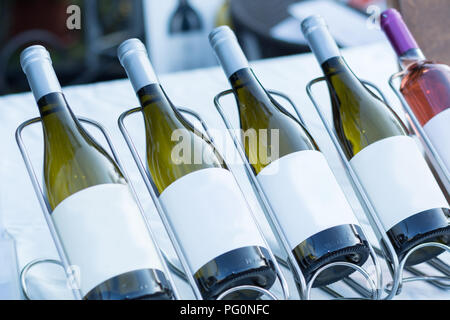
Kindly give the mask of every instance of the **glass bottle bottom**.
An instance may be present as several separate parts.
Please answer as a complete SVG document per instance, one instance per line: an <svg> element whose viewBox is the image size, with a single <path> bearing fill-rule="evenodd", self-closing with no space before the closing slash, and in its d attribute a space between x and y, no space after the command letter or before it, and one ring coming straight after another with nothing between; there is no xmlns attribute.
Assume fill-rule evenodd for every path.
<svg viewBox="0 0 450 320"><path fill-rule="evenodd" d="M112 278L104 282L93 289L83 298L86 300L173 300L173 294L168 281L162 271L154 269L143 269L129 272Z"/></svg>
<svg viewBox="0 0 450 320"><path fill-rule="evenodd" d="M270 257L268 250L262 247L254 246L249 246L236 249L223 254L206 264L195 273L194 277L199 287L201 293L204 299L214 299L227 290L236 286L249 285L257 286L266 289L270 289L276 279L276 273L273 262ZM260 297L261 293L249 290L244 290L225 296L226 300L254 300Z"/></svg>
<svg viewBox="0 0 450 320"><path fill-rule="evenodd" d="M447 245L450 245L450 227L448 223L448 218L450 215L450 210L447 208L434 208L414 215L402 221L386 232L400 260L404 258L408 251L414 247L423 243L431 242L435 242ZM405 265L410 266L425 262L441 254L444 250L437 247L428 247L418 250L410 255Z"/></svg>
<svg viewBox="0 0 450 320"><path fill-rule="evenodd" d="M322 231L312 236L297 246L293 251L293 253L307 282L309 282L317 271L321 268L333 262L348 262L356 265L361 266L367 261L370 253L366 240L362 238L362 233L360 227L356 225L340 225ZM343 279L353 273L355 269L343 266L337 266L324 270L315 280L313 286L314 288L328 285Z"/></svg>

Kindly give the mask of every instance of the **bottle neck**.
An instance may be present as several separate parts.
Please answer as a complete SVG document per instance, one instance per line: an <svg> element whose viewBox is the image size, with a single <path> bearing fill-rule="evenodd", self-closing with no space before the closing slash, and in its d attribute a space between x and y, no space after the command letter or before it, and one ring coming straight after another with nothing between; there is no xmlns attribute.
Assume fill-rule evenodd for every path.
<svg viewBox="0 0 450 320"><path fill-rule="evenodd" d="M154 126L164 126L170 128L171 130L182 129L186 129L187 125L183 121L181 116L177 113L176 109L160 85L156 83L140 88L137 93L143 112L145 121L148 129ZM160 122L163 118L163 122L155 123L155 120Z"/></svg>
<svg viewBox="0 0 450 320"><path fill-rule="evenodd" d="M75 117L72 113L63 94L48 52L43 46L31 46L24 50L21 55L21 66L28 80L31 89L37 102L43 125L44 134L48 138L52 135L57 134L59 135L54 139L45 139L48 145L52 144L51 141L56 141L59 143L73 142L74 137L80 137L81 129ZM56 130L56 128L61 128L61 130Z"/></svg>
<svg viewBox="0 0 450 320"><path fill-rule="evenodd" d="M257 107L266 113L275 113L278 111L272 102L271 98L265 89L254 74L251 68L247 67L239 70L230 76L229 81L235 93L238 97L245 91L245 95L250 95L260 102L260 103L252 105L248 105L247 107Z"/></svg>
<svg viewBox="0 0 450 320"><path fill-rule="evenodd" d="M358 87L365 90L360 90L361 93L366 93L367 91L361 82L348 66L343 58L335 41L330 33L324 20L318 16L312 16L302 21L302 30L304 35L308 42L311 49L328 79L329 83L333 85L333 81L337 78L333 76L339 73L339 79L340 85L353 88Z"/></svg>
<svg viewBox="0 0 450 320"><path fill-rule="evenodd" d="M239 70L249 68L249 64L247 59L241 47L240 46L236 37L232 30L229 27L223 26L217 28L213 30L209 36L210 43L221 66L227 78L230 79L231 76Z"/></svg>
<svg viewBox="0 0 450 320"><path fill-rule="evenodd" d="M121 44L118 49L118 57L128 76L141 103L146 121L151 121L153 113L165 114L165 120L171 122L170 126L174 127L181 127L177 121L177 113L175 108L160 85L156 75L148 57L146 49L143 43L137 39L129 39Z"/></svg>
<svg viewBox="0 0 450 320"><path fill-rule="evenodd" d="M152 84L158 84L159 82L155 72L151 64L146 50L143 44L137 39L131 39L124 42L119 48L119 59L126 72L129 79L136 93L141 89Z"/></svg>
<svg viewBox="0 0 450 320"><path fill-rule="evenodd" d="M329 60L336 57L340 57L341 55L340 51L336 43L323 20L313 16L313 17L306 19L302 24L302 28L304 35L308 42L311 50L314 54L316 58L320 65Z"/></svg>
<svg viewBox="0 0 450 320"><path fill-rule="evenodd" d="M388 9L381 14L380 19L381 27L392 46L398 57L402 68L405 69L411 64L425 60L425 57L419 47L412 34L403 20L402 17L398 11L394 9Z"/></svg>
<svg viewBox="0 0 450 320"><path fill-rule="evenodd" d="M144 87L140 89L137 93L141 105L144 110L148 108L157 108L161 110L165 113L173 113L172 103L171 102L160 85L156 83Z"/></svg>
<svg viewBox="0 0 450 320"><path fill-rule="evenodd" d="M369 101L373 99L373 95L353 72L348 66L343 58L341 56L337 57L334 57L324 62L321 66L328 83L331 94L335 96L336 100L341 101L345 101L349 98L347 95L350 91L353 98L361 101L365 100Z"/></svg>
<svg viewBox="0 0 450 320"><path fill-rule="evenodd" d="M337 56L332 58L331 58L324 62L321 67L327 79L331 80L334 76L339 75L339 80L343 83L351 84L353 85L357 84L363 87L363 85L359 79L348 66L343 57L341 56Z"/></svg>
<svg viewBox="0 0 450 320"><path fill-rule="evenodd" d="M23 57L22 68L26 75L28 82L37 103L42 97L52 93L62 93L61 87L55 72L52 66L52 63L49 57L41 55L41 52L36 52L36 48L30 47L24 51L24 54L29 53L25 60ZM38 48L39 51L43 49Z"/></svg>
<svg viewBox="0 0 450 320"><path fill-rule="evenodd" d="M78 122L78 121L70 109L64 95L61 93L54 92L42 97L38 102L39 110L42 121L45 140L47 143L47 147L52 147L52 142L56 141L60 144L69 143L69 144L80 143L84 140L82 136L82 129ZM58 133L57 139L51 136Z"/></svg>
<svg viewBox="0 0 450 320"><path fill-rule="evenodd" d="M402 68L402 69L406 69L412 64L418 63L426 60L426 58L422 51L418 48L412 48L403 54L399 56L399 62Z"/></svg>

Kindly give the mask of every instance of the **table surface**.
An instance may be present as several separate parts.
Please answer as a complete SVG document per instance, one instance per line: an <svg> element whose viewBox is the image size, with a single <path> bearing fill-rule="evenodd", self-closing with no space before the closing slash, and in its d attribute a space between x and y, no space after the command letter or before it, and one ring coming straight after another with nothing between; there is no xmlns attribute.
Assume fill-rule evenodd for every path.
<svg viewBox="0 0 450 320"><path fill-rule="evenodd" d="M0 211L8 231L16 238L19 264L21 268L32 260L40 258L57 258L57 254L14 138L15 131L19 124L28 119L38 115L38 109L30 92L0 97L0 178ZM162 247L173 257L171 249L153 205L117 126L117 120L120 114L138 103L130 83L126 79L108 82L83 85L64 88L66 96L74 112L80 116L85 116L100 121L109 131L116 147L147 214L152 223L152 227ZM333 170L362 222L366 222L331 142L314 109L306 94L305 85L312 79L321 75L321 71L312 54L306 54L258 61L251 64L260 80L266 88L281 91L289 96L297 105L301 111L307 126L325 154ZM175 103L196 111L202 116L211 129L225 129L224 125L213 104L214 95L230 87L223 73L218 67L161 75L160 80L168 94ZM399 104L387 83L389 76L397 70L398 66L392 50L385 42L362 47L343 50L344 56L352 69L363 79L370 80L381 88L395 110L402 114ZM48 298L51 291L51 298L65 298L69 294L65 291L56 289L65 281L62 272L56 267L47 266L33 272L30 279L35 297ZM404 299L450 299L450 294L423 282L408 283L399 298ZM25 140L29 148L39 176L41 170L42 142L40 129L37 125L26 132ZM271 236L250 186L241 167L237 165L233 166L236 171L238 180L248 197L249 203L266 232L271 243ZM130 132L135 137L138 148L142 151L144 147L142 119L130 119ZM180 284L184 297L190 297L190 293L183 284ZM327 94L322 94L319 100L327 106ZM219 140L223 137L215 131L213 137ZM390 281L390 276L386 272L384 282ZM323 297L319 291L316 297ZM293 292L292 281L289 277Z"/></svg>

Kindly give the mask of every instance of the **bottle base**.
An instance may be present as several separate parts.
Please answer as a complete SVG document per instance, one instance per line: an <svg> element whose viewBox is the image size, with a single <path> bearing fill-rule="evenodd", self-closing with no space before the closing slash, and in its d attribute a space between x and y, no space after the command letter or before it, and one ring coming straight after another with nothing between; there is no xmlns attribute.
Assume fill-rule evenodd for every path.
<svg viewBox="0 0 450 320"><path fill-rule="evenodd" d="M446 208L435 208L414 215L404 220L393 227L387 232L388 237L393 245L400 260L413 248L418 245L429 242L435 242L447 245L450 245L450 226L448 223L448 218L450 215L450 210ZM405 264L407 266L413 266L427 261L440 255L444 250L437 247L427 247L418 250L411 254Z"/></svg>
<svg viewBox="0 0 450 320"><path fill-rule="evenodd" d="M329 228L314 235L303 242L294 249L293 253L307 282L311 280L317 270L333 262L349 262L361 267L367 260L370 253L366 240L361 236L362 234L360 227L356 225L341 225L335 227ZM343 266L336 266L325 270L316 278L313 284L314 288L328 285L341 280L353 273L355 269Z"/></svg>
<svg viewBox="0 0 450 320"><path fill-rule="evenodd" d="M252 246L231 250L206 264L195 273L194 277L197 283L203 298L209 300L217 298L220 294L231 288L244 285L252 285L267 289L272 286L276 279L276 272L274 268L274 264L270 257L268 250L262 247ZM250 290L243 290L226 296L226 300L254 300L260 297L260 293Z"/></svg>
<svg viewBox="0 0 450 320"><path fill-rule="evenodd" d="M89 292L84 298L86 300L172 300L174 299L170 284L162 271L154 269L145 269L128 272L115 277L108 280L99 285Z"/></svg>

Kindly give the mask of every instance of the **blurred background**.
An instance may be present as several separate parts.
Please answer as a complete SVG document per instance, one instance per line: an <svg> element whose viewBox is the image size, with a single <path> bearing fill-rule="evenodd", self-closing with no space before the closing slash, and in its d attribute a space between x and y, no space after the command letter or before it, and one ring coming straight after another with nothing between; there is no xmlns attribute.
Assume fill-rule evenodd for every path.
<svg viewBox="0 0 450 320"><path fill-rule="evenodd" d="M250 60L294 54L309 51L301 35L299 21L305 16L318 11L327 19L339 44L343 47L365 44L384 39L376 25L376 17L386 6L386 0L311 0L305 1L281 0L71 0L0 0L0 95L29 90L26 80L19 66L19 54L27 45L42 44L50 51L56 71L63 85L81 84L120 78L126 76L116 57L117 46L126 39L136 37L146 42L155 68L159 74L212 66L217 64L209 47L207 36L210 30L216 25L228 25L233 28ZM80 28L75 28L78 17L81 21ZM72 9L78 5L80 15ZM73 27L68 27L68 20Z"/></svg>

